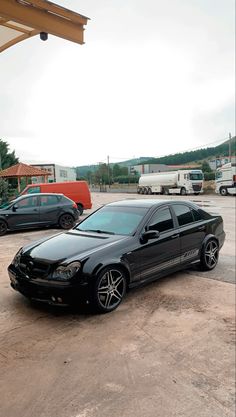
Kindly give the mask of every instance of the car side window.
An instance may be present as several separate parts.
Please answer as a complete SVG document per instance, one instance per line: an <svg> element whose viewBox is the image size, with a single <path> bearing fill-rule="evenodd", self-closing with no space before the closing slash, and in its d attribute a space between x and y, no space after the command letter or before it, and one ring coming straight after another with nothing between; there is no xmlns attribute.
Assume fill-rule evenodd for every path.
<svg viewBox="0 0 236 417"><path fill-rule="evenodd" d="M25 198L16 203L19 210L20 209L29 208L33 207L38 206L38 200L37 196L33 196L31 197Z"/></svg>
<svg viewBox="0 0 236 417"><path fill-rule="evenodd" d="M43 196L41 196L40 199L41 206L49 206L53 205L58 204L58 200L57 196L45 195Z"/></svg>
<svg viewBox="0 0 236 417"><path fill-rule="evenodd" d="M36 187L31 187L27 190L27 194L38 193L40 193L40 187L38 186L34 186Z"/></svg>
<svg viewBox="0 0 236 417"><path fill-rule="evenodd" d="M172 206L178 220L179 226L182 226L193 222L194 220L193 215L190 209L190 208L185 205L177 204L175 204Z"/></svg>
<svg viewBox="0 0 236 417"><path fill-rule="evenodd" d="M195 209L192 209L192 213L194 218L194 221L199 221L203 220L203 219L199 211Z"/></svg>
<svg viewBox="0 0 236 417"><path fill-rule="evenodd" d="M161 232L159 233L164 232L173 229L174 225L172 217L170 210L166 207L167 208L160 209L155 212L147 228L149 230L155 230Z"/></svg>

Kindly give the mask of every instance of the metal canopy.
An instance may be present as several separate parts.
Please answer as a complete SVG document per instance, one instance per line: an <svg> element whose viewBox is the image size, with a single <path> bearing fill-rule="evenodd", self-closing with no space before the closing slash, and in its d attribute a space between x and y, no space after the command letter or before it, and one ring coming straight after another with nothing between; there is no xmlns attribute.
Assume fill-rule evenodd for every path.
<svg viewBox="0 0 236 417"><path fill-rule="evenodd" d="M86 17L71 11L51 2L44 0L0 0L0 52L21 41L41 33L41 39L46 40L47 36L46 34L51 34L79 44L84 44L84 38L83 33L84 31L84 27L89 19Z"/></svg>

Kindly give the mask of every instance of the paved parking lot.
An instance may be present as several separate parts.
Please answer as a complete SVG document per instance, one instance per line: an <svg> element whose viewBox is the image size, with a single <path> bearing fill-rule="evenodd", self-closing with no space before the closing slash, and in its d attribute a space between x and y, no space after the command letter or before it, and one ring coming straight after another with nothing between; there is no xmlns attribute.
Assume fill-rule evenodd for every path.
<svg viewBox="0 0 236 417"><path fill-rule="evenodd" d="M7 417L176 417L234 417L234 391L235 369L234 359L235 327L234 323L235 297L235 198L210 195L190 198L207 210L217 212L223 216L226 235L226 242L221 252L219 266L213 271L204 273L193 269L172 275L129 293L120 307L111 314L93 316L85 312L34 305L10 288L6 268L19 247L42 236L53 234L59 230L42 230L12 233L0 238L0 416ZM100 193L93 193L93 210L107 202L127 198L138 198L138 195ZM139 198L151 198L151 196L139 196Z"/></svg>

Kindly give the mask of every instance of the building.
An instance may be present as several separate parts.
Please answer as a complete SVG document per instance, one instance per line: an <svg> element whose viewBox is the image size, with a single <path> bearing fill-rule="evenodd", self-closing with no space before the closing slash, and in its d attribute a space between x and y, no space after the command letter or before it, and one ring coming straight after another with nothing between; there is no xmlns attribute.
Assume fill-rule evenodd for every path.
<svg viewBox="0 0 236 417"><path fill-rule="evenodd" d="M58 165L54 164L32 164L32 166L41 169L48 171L52 174L48 176L48 182L61 182L72 181L76 181L76 170L73 168ZM32 183L38 183L43 182L43 178L41 177L33 177L32 179Z"/></svg>
<svg viewBox="0 0 236 417"><path fill-rule="evenodd" d="M139 175L147 174L152 173L157 173L162 172L173 171L183 169L197 169L200 167L194 164L188 165L175 165L155 164L141 164L139 165L131 166L130 169L130 173L133 174L137 173Z"/></svg>
<svg viewBox="0 0 236 417"><path fill-rule="evenodd" d="M217 157L209 161L208 162L210 167L213 171L222 166L223 165L224 165L230 162L230 157L228 156L225 156L221 157Z"/></svg>
<svg viewBox="0 0 236 417"><path fill-rule="evenodd" d="M153 173L157 172L161 172L170 170L170 169L167 165L163 164L139 164L141 165L130 166L129 169L130 174L134 174L136 173L139 175Z"/></svg>

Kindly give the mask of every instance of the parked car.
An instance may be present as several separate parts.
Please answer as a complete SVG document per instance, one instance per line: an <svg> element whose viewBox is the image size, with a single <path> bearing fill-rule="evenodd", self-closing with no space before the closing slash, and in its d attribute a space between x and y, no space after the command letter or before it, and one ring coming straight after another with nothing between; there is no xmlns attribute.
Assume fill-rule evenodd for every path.
<svg viewBox="0 0 236 417"><path fill-rule="evenodd" d="M89 216L68 232L51 237L37 243L32 243L19 250L8 269L12 287L31 299L41 300L53 304L63 304L78 303L82 300L91 303L99 312L109 312L115 309L123 299L127 290L142 283L152 281L193 264L198 263L202 269L211 270L217 265L220 249L224 243L225 235L221 216L209 214L190 202L150 200L127 200L108 204Z"/></svg>
<svg viewBox="0 0 236 417"><path fill-rule="evenodd" d="M0 210L0 236L4 235L9 230L14 230L32 228L38 228L44 226L59 225L61 228L66 229L72 228L79 217L77 206L73 201L61 194L53 194L46 193L42 194L33 194L19 197L8 204L7 206Z"/></svg>
<svg viewBox="0 0 236 417"><path fill-rule="evenodd" d="M31 184L26 187L21 193L21 195L29 194L34 193L61 193L70 199L74 201L77 205L80 215L82 215L84 209L91 209L92 205L91 200L91 196L88 185L86 181L67 181L69 182L47 183Z"/></svg>

